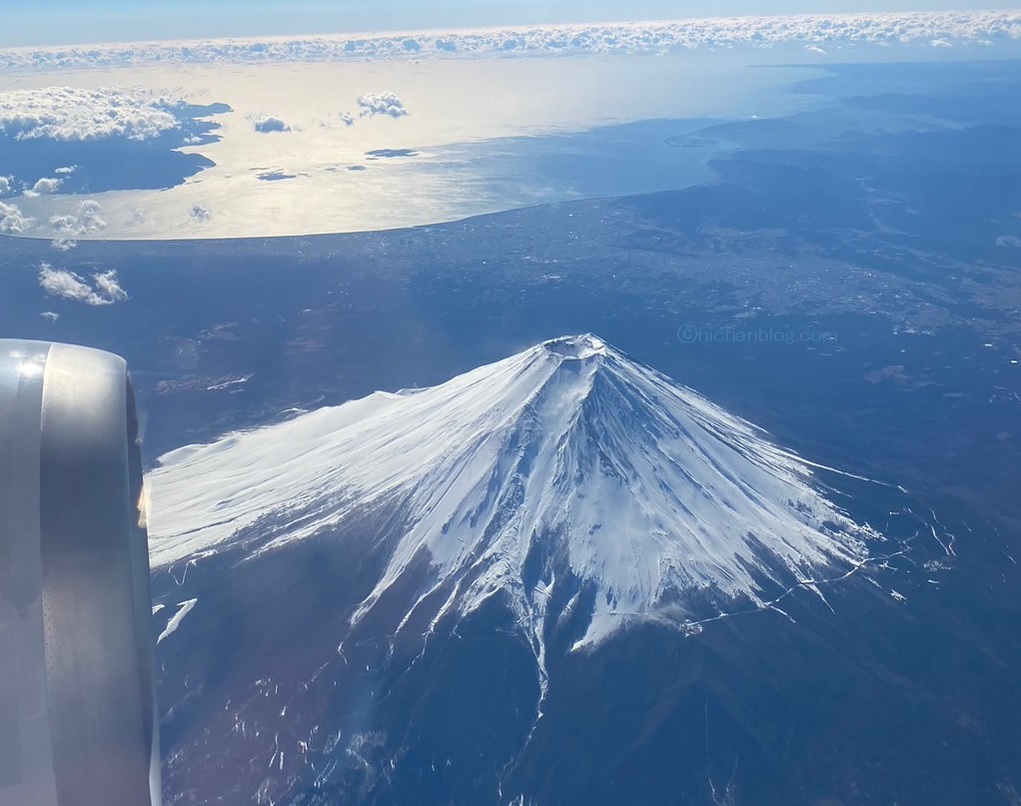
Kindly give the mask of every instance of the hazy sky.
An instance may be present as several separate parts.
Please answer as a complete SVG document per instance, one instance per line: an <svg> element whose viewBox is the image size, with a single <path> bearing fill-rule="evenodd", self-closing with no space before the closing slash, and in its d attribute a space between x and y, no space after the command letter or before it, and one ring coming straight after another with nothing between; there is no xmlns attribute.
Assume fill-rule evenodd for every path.
<svg viewBox="0 0 1021 806"><path fill-rule="evenodd" d="M151 39L278 35L540 23L672 19L687 17L867 11L958 10L1012 8L1017 2L998 0L771 0L690 0L684 3L671 0L549 0L353 0L163 0L37 0L14 9L0 0L7 8L0 9L0 46L91 43Z"/></svg>

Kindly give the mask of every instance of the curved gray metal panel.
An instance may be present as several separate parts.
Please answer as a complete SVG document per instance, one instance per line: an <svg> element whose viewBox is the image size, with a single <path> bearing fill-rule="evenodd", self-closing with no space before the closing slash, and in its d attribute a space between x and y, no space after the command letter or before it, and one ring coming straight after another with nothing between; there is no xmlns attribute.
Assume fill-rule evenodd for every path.
<svg viewBox="0 0 1021 806"><path fill-rule="evenodd" d="M147 545L140 509L141 477L133 396L125 363L116 356L88 348L0 339L0 806L158 806L160 801Z"/></svg>

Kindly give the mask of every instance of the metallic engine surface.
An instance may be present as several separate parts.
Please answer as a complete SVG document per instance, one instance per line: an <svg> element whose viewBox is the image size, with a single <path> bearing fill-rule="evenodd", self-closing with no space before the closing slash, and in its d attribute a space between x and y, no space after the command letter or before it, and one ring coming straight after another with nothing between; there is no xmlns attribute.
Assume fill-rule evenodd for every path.
<svg viewBox="0 0 1021 806"><path fill-rule="evenodd" d="M124 360L91 348L0 339L0 806L160 806L159 758L154 693L154 666L146 532L140 511L141 477L133 394Z"/></svg>

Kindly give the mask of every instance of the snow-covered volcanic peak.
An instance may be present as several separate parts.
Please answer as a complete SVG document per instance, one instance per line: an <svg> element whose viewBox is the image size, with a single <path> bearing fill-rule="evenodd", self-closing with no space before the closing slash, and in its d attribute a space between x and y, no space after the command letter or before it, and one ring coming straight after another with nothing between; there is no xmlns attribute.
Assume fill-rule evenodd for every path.
<svg viewBox="0 0 1021 806"><path fill-rule="evenodd" d="M839 575L867 559L866 541L879 535L852 522L822 495L808 463L770 443L760 430L588 334L551 340L428 389L374 394L357 401L308 413L288 422L168 453L150 476L152 565L163 568L214 550L260 519L256 554L275 551L374 509L404 512L394 543L385 572L353 618L358 623L389 590L417 590L397 631L413 618L435 625L445 615L466 615L498 592L506 595L542 650L541 632L559 585L596 590L591 623L582 643L596 642L631 619L684 620L684 596L706 594L763 604L765 586L807 584L824 569Z"/></svg>

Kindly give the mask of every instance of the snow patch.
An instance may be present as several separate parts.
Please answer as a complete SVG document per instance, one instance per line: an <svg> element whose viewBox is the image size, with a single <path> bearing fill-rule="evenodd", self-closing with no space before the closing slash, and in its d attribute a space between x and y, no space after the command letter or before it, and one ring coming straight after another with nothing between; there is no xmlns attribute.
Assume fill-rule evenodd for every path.
<svg viewBox="0 0 1021 806"><path fill-rule="evenodd" d="M157 644L160 643L176 631L185 617L194 608L199 599L191 599L184 602L179 603L177 612L173 616L157 639Z"/></svg>

